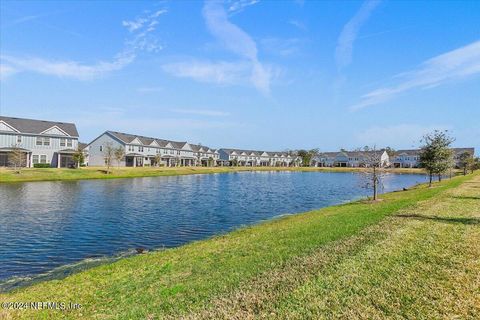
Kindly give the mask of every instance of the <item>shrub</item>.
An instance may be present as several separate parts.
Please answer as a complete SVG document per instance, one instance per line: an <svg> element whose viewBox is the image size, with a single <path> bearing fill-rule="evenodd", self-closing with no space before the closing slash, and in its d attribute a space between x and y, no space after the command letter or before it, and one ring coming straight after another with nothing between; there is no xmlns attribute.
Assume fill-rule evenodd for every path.
<svg viewBox="0 0 480 320"><path fill-rule="evenodd" d="M50 164L46 163L36 163L35 165L34 163L34 168L49 168L51 167Z"/></svg>

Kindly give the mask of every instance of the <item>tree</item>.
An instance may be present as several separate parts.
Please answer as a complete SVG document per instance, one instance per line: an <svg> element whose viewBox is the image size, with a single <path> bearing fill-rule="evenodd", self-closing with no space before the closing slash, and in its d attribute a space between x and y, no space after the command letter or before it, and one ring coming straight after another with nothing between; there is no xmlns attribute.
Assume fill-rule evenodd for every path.
<svg viewBox="0 0 480 320"><path fill-rule="evenodd" d="M14 169L16 173L20 173L21 171L21 167L25 166L26 162L26 157L24 152L16 145L11 147L12 151L9 154L8 158L11 165L14 166Z"/></svg>
<svg viewBox="0 0 480 320"><path fill-rule="evenodd" d="M427 171L429 175L429 186L432 187L432 180L434 175L438 175L439 181L441 181L441 176L453 166L453 152L450 147L454 139L448 135L448 131L441 131L435 130L434 132L424 136L422 140L423 145L421 148L419 159L419 165Z"/></svg>
<svg viewBox="0 0 480 320"><path fill-rule="evenodd" d="M473 160L473 156L471 153L467 152L463 152L459 157L459 161L458 164L459 168L463 170L463 175L466 175L468 169L471 164L471 160Z"/></svg>
<svg viewBox="0 0 480 320"><path fill-rule="evenodd" d="M208 160L208 166L210 167L214 166L214 159L211 157L209 157Z"/></svg>
<svg viewBox="0 0 480 320"><path fill-rule="evenodd" d="M469 168L472 174L476 170L480 170L480 159L479 157L473 158L473 156L470 160L469 164Z"/></svg>
<svg viewBox="0 0 480 320"><path fill-rule="evenodd" d="M157 167L160 166L161 161L161 157L160 154L156 154L154 158L155 163Z"/></svg>
<svg viewBox="0 0 480 320"><path fill-rule="evenodd" d="M120 146L119 147L114 149L113 152L114 157L117 163L118 168L119 167L121 162L124 159L125 155L125 151L124 147Z"/></svg>
<svg viewBox="0 0 480 320"><path fill-rule="evenodd" d="M385 150L387 153L389 157L394 157L396 153L396 152L393 148L389 147L386 147Z"/></svg>
<svg viewBox="0 0 480 320"><path fill-rule="evenodd" d="M85 159L85 155L83 151L84 150L77 149L72 156L73 159L75 163L75 167L78 168L84 163Z"/></svg>
<svg viewBox="0 0 480 320"><path fill-rule="evenodd" d="M108 175L110 172L110 166L111 168L112 161L115 155L115 150L111 142L107 142L104 147L103 150L103 154L106 167L107 167L106 172Z"/></svg>
<svg viewBox="0 0 480 320"><path fill-rule="evenodd" d="M318 149L305 150L301 149L303 150L298 150L297 154L302 160L302 166L307 167L308 165L309 167L314 156L318 155L319 151Z"/></svg>
<svg viewBox="0 0 480 320"><path fill-rule="evenodd" d="M362 185L366 188L372 190L373 199L375 202L378 198L378 190L382 185L382 181L384 173L380 169L382 166L382 158L383 150L378 150L374 147L365 147L362 153L362 159L364 166L365 164L366 169L361 172L363 179Z"/></svg>

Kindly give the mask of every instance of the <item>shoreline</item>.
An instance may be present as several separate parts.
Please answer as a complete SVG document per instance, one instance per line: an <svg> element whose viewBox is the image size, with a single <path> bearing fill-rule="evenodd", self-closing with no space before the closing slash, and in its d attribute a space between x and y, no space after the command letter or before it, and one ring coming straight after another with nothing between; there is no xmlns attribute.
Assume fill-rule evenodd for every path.
<svg viewBox="0 0 480 320"><path fill-rule="evenodd" d="M32 182L55 181L70 181L100 179L109 179L132 178L147 177L170 176L201 174L226 173L241 172L283 171L298 172L365 172L366 168L330 167L175 167L163 168L149 167L135 168L123 167L119 168L115 167L111 167L111 173L107 175L104 167L84 167L77 169L49 168L23 168L20 173L16 173L11 169L0 168L0 184L5 183ZM398 168L392 169L388 168L381 171L397 174L426 174L422 169L414 168Z"/></svg>
<svg viewBox="0 0 480 320"><path fill-rule="evenodd" d="M135 255L72 274L61 280L50 280L15 289L6 293L0 293L0 301L74 301L86 306L82 311L83 316L92 317L106 315L101 311L110 306L115 305L112 315L128 317L144 317L147 313L175 317L184 316L186 312L201 311L207 298L230 292L249 279L267 276L272 268L280 268L287 261L294 261L308 255L314 250L323 250L354 237L361 236L362 233L409 208L415 208L425 201L437 202L446 191L458 189L461 185L469 185L479 174L475 174L435 183L434 189L422 184L408 190L382 194L383 202L369 203L359 200L311 211L276 218L206 239L192 242L175 248ZM34 311L16 311L14 315L23 318L30 318ZM58 317L74 318L79 314L75 311L58 313ZM57 311L47 310L39 311L35 315L46 315ZM135 300L140 302L134 310L129 307ZM418 213L423 213L420 206ZM466 201L474 203L472 199Z"/></svg>

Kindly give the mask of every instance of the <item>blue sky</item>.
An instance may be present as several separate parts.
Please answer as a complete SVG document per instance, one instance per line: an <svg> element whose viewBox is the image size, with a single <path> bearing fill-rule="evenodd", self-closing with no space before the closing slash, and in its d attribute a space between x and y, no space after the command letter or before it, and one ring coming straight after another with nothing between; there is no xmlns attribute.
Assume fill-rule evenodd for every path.
<svg viewBox="0 0 480 320"><path fill-rule="evenodd" d="M344 1L278 1L232 0L224 2L176 1L64 1L0 1L0 102L2 115L76 122L82 141L89 141L107 129L203 144L211 146L274 150L317 147L324 151L360 147L365 145L390 146L397 149L417 147L422 134L437 129L448 129L456 139L455 146L474 146L480 152L480 1Z"/></svg>

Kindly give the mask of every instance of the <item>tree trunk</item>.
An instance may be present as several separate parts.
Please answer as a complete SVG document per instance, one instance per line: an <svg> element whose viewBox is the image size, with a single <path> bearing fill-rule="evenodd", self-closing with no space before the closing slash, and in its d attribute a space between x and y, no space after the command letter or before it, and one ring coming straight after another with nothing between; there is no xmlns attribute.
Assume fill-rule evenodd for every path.
<svg viewBox="0 0 480 320"><path fill-rule="evenodd" d="M438 174L438 181L441 182L442 181L442 177L441 174Z"/></svg>
<svg viewBox="0 0 480 320"><path fill-rule="evenodd" d="M429 187L432 187L432 183L433 175L432 173L429 173Z"/></svg>
<svg viewBox="0 0 480 320"><path fill-rule="evenodd" d="M464 167L463 173L464 177L467 173L467 167Z"/></svg>

